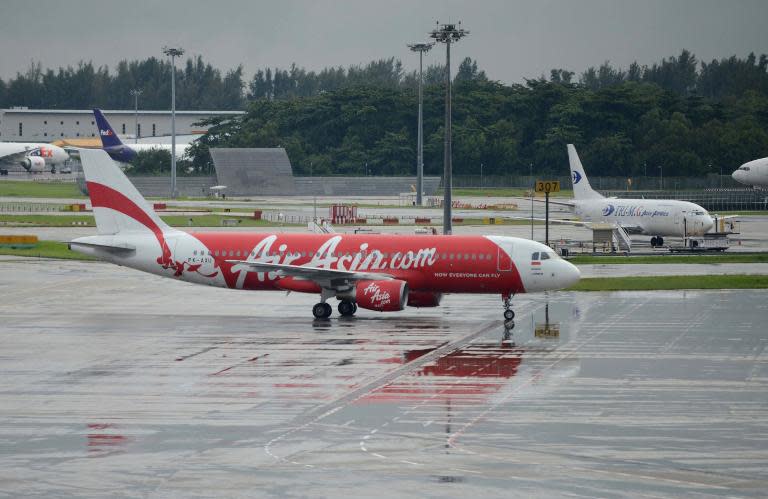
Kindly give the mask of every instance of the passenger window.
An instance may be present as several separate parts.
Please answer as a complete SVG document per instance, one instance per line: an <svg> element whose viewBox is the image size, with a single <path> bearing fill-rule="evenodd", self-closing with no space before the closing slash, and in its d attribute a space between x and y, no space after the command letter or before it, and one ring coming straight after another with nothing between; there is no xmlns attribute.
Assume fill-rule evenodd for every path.
<svg viewBox="0 0 768 499"><path fill-rule="evenodd" d="M531 259L534 261L539 260L539 252L534 252L532 255Z"/></svg>
<svg viewBox="0 0 768 499"><path fill-rule="evenodd" d="M473 260L476 260L477 259L477 255L473 253L471 256L472 261Z"/></svg>
<svg viewBox="0 0 768 499"><path fill-rule="evenodd" d="M450 260L453 260L454 258L454 254L450 254L449 257Z"/></svg>
<svg viewBox="0 0 768 499"><path fill-rule="evenodd" d="M545 252L541 252L541 260L551 259L550 258L550 256Z"/></svg>

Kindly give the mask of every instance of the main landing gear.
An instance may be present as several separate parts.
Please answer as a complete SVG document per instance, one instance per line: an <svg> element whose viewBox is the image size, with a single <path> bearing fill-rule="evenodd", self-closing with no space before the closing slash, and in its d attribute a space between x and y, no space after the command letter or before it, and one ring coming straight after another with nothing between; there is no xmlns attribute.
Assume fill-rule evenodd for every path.
<svg viewBox="0 0 768 499"><path fill-rule="evenodd" d="M327 303L318 303L313 306L312 312L315 318L321 319L325 319L329 317L332 313L332 307Z"/></svg>
<svg viewBox="0 0 768 499"><path fill-rule="evenodd" d="M321 319L325 319L330 317L332 313L332 308L330 304L323 302L314 305L312 311L315 318ZM350 317L356 313L358 307L357 307L356 303L346 300L342 300L338 306L338 311L341 316Z"/></svg>
<svg viewBox="0 0 768 499"><path fill-rule="evenodd" d="M346 300L342 300L338 306L338 310L341 315L345 317L349 317L354 315L357 311L357 307L356 303Z"/></svg>
<svg viewBox="0 0 768 499"><path fill-rule="evenodd" d="M659 247L663 246L664 242L664 241L663 237L659 236L653 236L650 240L651 247Z"/></svg>

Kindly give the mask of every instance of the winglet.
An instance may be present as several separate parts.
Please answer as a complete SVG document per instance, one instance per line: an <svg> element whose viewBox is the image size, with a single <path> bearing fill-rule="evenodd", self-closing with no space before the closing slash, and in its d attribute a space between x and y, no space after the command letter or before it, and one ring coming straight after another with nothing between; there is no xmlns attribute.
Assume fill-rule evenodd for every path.
<svg viewBox="0 0 768 499"><path fill-rule="evenodd" d="M573 144L568 144L567 146L574 196L576 200L585 199L599 199L605 197L592 189L579 157Z"/></svg>

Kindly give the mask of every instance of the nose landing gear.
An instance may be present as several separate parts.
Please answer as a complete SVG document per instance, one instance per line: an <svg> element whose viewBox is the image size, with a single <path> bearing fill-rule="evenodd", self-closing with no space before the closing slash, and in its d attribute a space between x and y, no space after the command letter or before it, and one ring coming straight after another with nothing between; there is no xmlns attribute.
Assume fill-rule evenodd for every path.
<svg viewBox="0 0 768 499"><path fill-rule="evenodd" d="M511 300L513 295L509 294L505 294L507 295L502 295L503 305L504 303L504 309L503 316L506 321L511 321L514 319L515 315L514 311L511 308Z"/></svg>

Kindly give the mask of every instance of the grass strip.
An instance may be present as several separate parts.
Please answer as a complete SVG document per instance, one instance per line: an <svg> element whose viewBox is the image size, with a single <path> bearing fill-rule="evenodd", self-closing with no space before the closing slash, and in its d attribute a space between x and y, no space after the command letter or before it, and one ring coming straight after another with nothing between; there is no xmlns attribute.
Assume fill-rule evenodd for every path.
<svg viewBox="0 0 768 499"><path fill-rule="evenodd" d="M573 291L614 291L659 290L704 289L763 289L768 288L768 275L705 275L701 276L679 275L672 276L656 276L601 278L585 278L568 290Z"/></svg>
<svg viewBox="0 0 768 499"><path fill-rule="evenodd" d="M231 227L269 227L303 225L286 223L280 224L265 220L255 220L250 218L211 214L207 215L194 215L190 216L178 215L165 215L160 217L169 225L177 227L220 227L224 225L223 220L233 220ZM86 226L95 227L95 220L93 215L0 215L0 225L8 227L57 227Z"/></svg>
<svg viewBox="0 0 768 499"><path fill-rule="evenodd" d="M582 264L709 264L732 263L768 263L768 253L750 253L746 254L709 254L675 255L668 254L652 255L630 256L593 256L589 255L579 256L575 256L568 258L570 262L577 265Z"/></svg>
<svg viewBox="0 0 768 499"><path fill-rule="evenodd" d="M77 260L96 260L95 258L69 250L67 243L55 241L41 240L34 248L20 248L0 247L0 255L7 255L29 257L51 258Z"/></svg>
<svg viewBox="0 0 768 499"><path fill-rule="evenodd" d="M27 181L0 181L0 197L26 197L49 198L85 198L76 183L66 182L49 182Z"/></svg>

